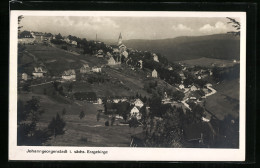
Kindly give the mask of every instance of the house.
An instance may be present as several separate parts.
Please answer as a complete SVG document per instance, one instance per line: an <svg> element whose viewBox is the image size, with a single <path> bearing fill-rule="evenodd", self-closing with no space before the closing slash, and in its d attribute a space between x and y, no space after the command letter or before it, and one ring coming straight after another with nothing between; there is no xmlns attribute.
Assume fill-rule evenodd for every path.
<svg viewBox="0 0 260 168"><path fill-rule="evenodd" d="M130 114L130 118L132 117L136 117L139 121L141 118L140 107L135 106L131 109Z"/></svg>
<svg viewBox="0 0 260 168"><path fill-rule="evenodd" d="M186 79L186 78L183 72L181 71L179 74L182 79L182 80Z"/></svg>
<svg viewBox="0 0 260 168"><path fill-rule="evenodd" d="M116 62L114 58L112 57L114 56L111 56L108 61L108 65L113 65L111 66L116 65Z"/></svg>
<svg viewBox="0 0 260 168"><path fill-rule="evenodd" d="M153 55L153 59L155 62L159 62L158 56L154 53Z"/></svg>
<svg viewBox="0 0 260 168"><path fill-rule="evenodd" d="M104 57L103 54L103 50L98 50L97 54L95 55L99 58L103 58Z"/></svg>
<svg viewBox="0 0 260 168"><path fill-rule="evenodd" d="M44 73L46 73L46 71L44 71L42 67L34 67L34 70L32 74L34 79L36 78L40 78L44 76Z"/></svg>
<svg viewBox="0 0 260 168"><path fill-rule="evenodd" d="M180 84L179 87L180 89L184 89L185 88L183 84Z"/></svg>
<svg viewBox="0 0 260 168"><path fill-rule="evenodd" d="M137 61L140 63L140 69L144 68L143 67L143 61L141 60Z"/></svg>
<svg viewBox="0 0 260 168"><path fill-rule="evenodd" d="M172 71L173 69L170 65L168 68L169 71Z"/></svg>
<svg viewBox="0 0 260 168"><path fill-rule="evenodd" d="M140 107L141 108L144 104L139 98L135 100L132 104L136 106L136 107Z"/></svg>
<svg viewBox="0 0 260 168"><path fill-rule="evenodd" d="M80 69L80 73L84 73L82 74L90 72L90 68L88 64L84 64Z"/></svg>
<svg viewBox="0 0 260 168"><path fill-rule="evenodd" d="M190 89L191 91L195 91L199 89L194 85L192 85Z"/></svg>
<svg viewBox="0 0 260 168"><path fill-rule="evenodd" d="M25 44L29 44L34 42L34 38L31 32L27 31L24 31L20 33L18 39L18 43Z"/></svg>
<svg viewBox="0 0 260 168"><path fill-rule="evenodd" d="M98 98L97 100L97 104L102 104L102 102L103 102L101 98Z"/></svg>
<svg viewBox="0 0 260 168"><path fill-rule="evenodd" d="M67 80L76 81L76 74L74 69L70 69L68 70L63 72L62 77L62 79Z"/></svg>
<svg viewBox="0 0 260 168"><path fill-rule="evenodd" d="M127 51L123 51L122 54L125 58L128 58L128 52Z"/></svg>
<svg viewBox="0 0 260 168"><path fill-rule="evenodd" d="M101 68L96 66L92 67L92 72L97 72L97 73L101 72Z"/></svg>
<svg viewBox="0 0 260 168"><path fill-rule="evenodd" d="M158 74L156 70L154 69L152 72L152 76L153 78L157 78L158 76Z"/></svg>
<svg viewBox="0 0 260 168"><path fill-rule="evenodd" d="M23 80L27 81L28 79L28 75L25 73L23 73L22 76L22 80Z"/></svg>
<svg viewBox="0 0 260 168"><path fill-rule="evenodd" d="M71 44L75 46L77 46L77 42L76 41L72 41Z"/></svg>

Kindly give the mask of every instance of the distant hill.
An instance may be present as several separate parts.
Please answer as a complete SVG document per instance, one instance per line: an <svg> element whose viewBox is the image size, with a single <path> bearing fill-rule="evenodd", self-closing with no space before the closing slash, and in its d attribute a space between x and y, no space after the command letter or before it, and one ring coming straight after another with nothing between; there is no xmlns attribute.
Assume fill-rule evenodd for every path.
<svg viewBox="0 0 260 168"><path fill-rule="evenodd" d="M177 61L193 59L204 57L208 58L223 59L228 60L235 59L239 60L240 54L240 40L238 36L234 36L229 34L214 34L216 35L196 36L183 36L170 39L150 40L143 40L139 39L127 40L123 42L129 48L131 48L146 51L150 51L164 55L170 61Z"/></svg>

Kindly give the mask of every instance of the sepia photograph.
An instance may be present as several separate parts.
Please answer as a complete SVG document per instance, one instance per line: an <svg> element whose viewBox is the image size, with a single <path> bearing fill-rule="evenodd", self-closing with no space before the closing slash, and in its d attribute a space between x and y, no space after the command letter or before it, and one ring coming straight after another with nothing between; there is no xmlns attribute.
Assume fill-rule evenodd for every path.
<svg viewBox="0 0 260 168"><path fill-rule="evenodd" d="M245 78L245 13L239 12L203 12L100 12L96 11L88 12L70 12L12 11L11 20L14 24L10 36L14 41L10 41L10 75L9 136L11 154L16 151L25 156L11 155L15 158L25 158L33 154L41 153L41 157L44 157L43 149L55 149L57 153L69 153L68 148L58 152L59 147L72 147L74 153L100 153L104 155L112 153L108 150L130 150L140 156L143 151L164 151L169 154L175 150L180 151L180 155L185 155L194 150L193 156L200 150L208 153L207 149L228 151L239 154L234 160L244 158L245 142ZM110 159L117 160L114 153L110 158L101 158L105 160ZM175 160L173 156L166 156L166 160ZM125 157L118 153L116 157ZM200 155L193 158L200 160ZM182 160L193 160L191 157ZM222 160L225 156L218 156ZM45 152L52 154L51 150ZM149 156L144 156L145 161Z"/></svg>

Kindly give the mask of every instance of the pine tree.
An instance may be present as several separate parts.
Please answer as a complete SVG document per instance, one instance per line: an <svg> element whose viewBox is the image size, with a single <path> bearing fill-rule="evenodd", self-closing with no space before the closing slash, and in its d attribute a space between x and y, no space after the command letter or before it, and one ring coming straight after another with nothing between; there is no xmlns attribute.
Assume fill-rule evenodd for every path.
<svg viewBox="0 0 260 168"><path fill-rule="evenodd" d="M59 113L57 113L55 118L54 116L53 118L49 125L48 124L48 128L56 138L57 135L61 135L64 134L65 130L64 132L64 128L66 124L64 120L60 117Z"/></svg>
<svg viewBox="0 0 260 168"><path fill-rule="evenodd" d="M81 111L79 115L80 120L81 119L85 117L85 115L84 111Z"/></svg>

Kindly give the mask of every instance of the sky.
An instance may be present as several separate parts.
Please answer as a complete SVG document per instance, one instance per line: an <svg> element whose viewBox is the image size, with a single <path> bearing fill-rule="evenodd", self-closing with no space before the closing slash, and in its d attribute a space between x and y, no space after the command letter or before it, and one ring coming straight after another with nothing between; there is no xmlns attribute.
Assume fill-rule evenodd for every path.
<svg viewBox="0 0 260 168"><path fill-rule="evenodd" d="M117 40L120 33L121 32L124 40L133 39L159 39L172 38L180 36L195 36L225 33L229 31L234 31L234 29L231 25L226 23L230 20L224 17L219 17L215 18L211 17L200 18L190 17L124 17L120 17L90 16L24 16L20 23L21 26L23 26L22 30L27 30L31 31L44 32L55 34L61 33L62 37L63 36L73 35L82 38L91 39L91 40L95 39L97 33L98 40Z"/></svg>

